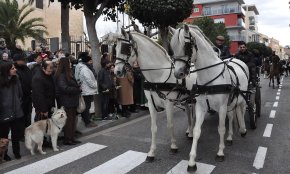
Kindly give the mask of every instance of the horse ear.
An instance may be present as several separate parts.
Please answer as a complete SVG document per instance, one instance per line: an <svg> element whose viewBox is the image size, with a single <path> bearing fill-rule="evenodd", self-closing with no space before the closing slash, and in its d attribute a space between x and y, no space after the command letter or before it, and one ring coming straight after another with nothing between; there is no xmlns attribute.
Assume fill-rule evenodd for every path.
<svg viewBox="0 0 290 174"><path fill-rule="evenodd" d="M189 32L189 26L186 24L184 24L184 30L187 32Z"/></svg>
<svg viewBox="0 0 290 174"><path fill-rule="evenodd" d="M176 31L176 29L170 26L167 28L169 29L169 33L172 35L174 35Z"/></svg>

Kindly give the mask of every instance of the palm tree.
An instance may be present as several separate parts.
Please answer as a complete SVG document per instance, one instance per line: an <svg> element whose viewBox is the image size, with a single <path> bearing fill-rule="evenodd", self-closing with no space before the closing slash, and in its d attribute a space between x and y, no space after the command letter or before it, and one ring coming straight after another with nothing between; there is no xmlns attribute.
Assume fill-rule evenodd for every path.
<svg viewBox="0 0 290 174"><path fill-rule="evenodd" d="M20 9L16 0L0 0L0 37L3 37L6 41L7 47L12 50L15 49L16 45L16 40L20 39L22 43L24 43L25 38L31 37L35 39L40 41L45 42L45 39L43 37L44 33L47 34L46 27L43 23L43 19L41 18L28 18L28 15L36 9L29 7L31 5L27 4L24 4Z"/></svg>

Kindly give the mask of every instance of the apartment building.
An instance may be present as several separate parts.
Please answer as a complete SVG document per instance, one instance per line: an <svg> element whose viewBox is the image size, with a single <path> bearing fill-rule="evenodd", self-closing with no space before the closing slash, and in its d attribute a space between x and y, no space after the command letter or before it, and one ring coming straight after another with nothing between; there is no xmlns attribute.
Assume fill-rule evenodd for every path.
<svg viewBox="0 0 290 174"><path fill-rule="evenodd" d="M260 34L258 32L258 27L257 25L258 21L258 17L259 13L258 10L255 5L243 5L243 9L245 10L245 21L246 29L242 32L244 32L246 42L259 42L260 40Z"/></svg>
<svg viewBox="0 0 290 174"><path fill-rule="evenodd" d="M245 16L246 14L244 9L242 6L244 3L245 5L244 0L194 0L194 7L193 12L190 17L185 20L190 22L196 18L203 17L209 17L213 19L215 23L225 23L226 28L231 41L230 50L232 54L236 53L238 48L238 42L241 41L246 41L243 31L246 29L245 21Z"/></svg>
<svg viewBox="0 0 290 174"><path fill-rule="evenodd" d="M55 51L61 47L61 4L57 1L53 2L53 3L48 0L36 0L31 6L35 8L35 11L31 13L28 17L39 17L43 18L43 23L46 25L48 34L43 37L47 38L47 43L51 51ZM75 49L75 51L81 50L82 44L81 42L84 30L83 23L83 12L80 10L71 9L69 19L70 17L69 24L70 34L76 44L72 49ZM30 48L34 48L34 47L39 45L40 43L36 41L31 38L25 39L25 45L22 45L24 49ZM17 0L20 7L29 0ZM21 44L21 42L18 43Z"/></svg>

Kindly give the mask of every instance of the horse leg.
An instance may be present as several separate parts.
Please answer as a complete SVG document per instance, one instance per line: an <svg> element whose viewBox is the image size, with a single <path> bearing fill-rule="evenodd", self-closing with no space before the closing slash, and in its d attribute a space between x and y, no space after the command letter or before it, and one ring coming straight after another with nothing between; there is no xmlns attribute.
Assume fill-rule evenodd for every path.
<svg viewBox="0 0 290 174"><path fill-rule="evenodd" d="M223 105L220 107L219 114L219 123L218 130L220 137L219 151L218 152L216 157L216 161L222 162L223 160L224 162L224 152L223 152L225 147L224 140L225 130L226 132L225 125L225 120L227 112L227 105Z"/></svg>
<svg viewBox="0 0 290 174"><path fill-rule="evenodd" d="M176 140L174 134L174 130L173 123L172 118L173 120L173 103L168 101L167 99L165 105L167 120L167 126L171 139L171 152L176 153L178 149L177 145L176 144Z"/></svg>
<svg viewBox="0 0 290 174"><path fill-rule="evenodd" d="M156 119L157 113L155 107L153 105L151 100L148 100L148 104L151 118L151 137L152 135L150 150L147 155L146 161L149 162L153 162L155 157L156 143L156 138L157 128Z"/></svg>
<svg viewBox="0 0 290 174"><path fill-rule="evenodd" d="M228 136L226 142L227 145L230 146L231 146L233 141L232 142L233 130L233 121L234 111L232 110L227 113L227 114L229 122L229 127Z"/></svg>
<svg viewBox="0 0 290 174"><path fill-rule="evenodd" d="M195 172L197 169L196 162L195 162L197 146L197 143L199 139L201 132L201 127L203 123L205 115L207 111L206 111L204 106L206 106L207 105L202 106L200 102L198 100L195 107L196 111L196 120L193 132L193 138L191 150L189 155L190 157L187 170L189 172Z"/></svg>
<svg viewBox="0 0 290 174"><path fill-rule="evenodd" d="M275 89L274 82L275 76L274 76L270 79L272 79L272 88Z"/></svg>
<svg viewBox="0 0 290 174"><path fill-rule="evenodd" d="M193 109L191 110L188 103L187 105L186 103L185 108L188 119L188 127L186 133L188 138L191 139L192 139L193 135L193 127L195 114L194 110L195 112L195 106L196 105L192 104Z"/></svg>
<svg viewBox="0 0 290 174"><path fill-rule="evenodd" d="M237 106L236 111L237 116L239 124L240 128L239 126L239 131L242 137L245 137L247 133L245 122L244 115L245 117L246 108L246 104L244 101L243 103Z"/></svg>

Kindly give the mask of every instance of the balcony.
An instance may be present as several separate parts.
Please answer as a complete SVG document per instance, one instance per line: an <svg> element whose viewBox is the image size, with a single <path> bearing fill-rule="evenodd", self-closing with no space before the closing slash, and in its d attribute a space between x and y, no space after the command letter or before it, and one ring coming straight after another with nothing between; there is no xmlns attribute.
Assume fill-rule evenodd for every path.
<svg viewBox="0 0 290 174"><path fill-rule="evenodd" d="M234 7L230 7L215 9L209 9L205 8L203 11L202 15L205 16L221 15L228 14L236 13L245 15L245 11L241 6L238 6Z"/></svg>
<svg viewBox="0 0 290 174"><path fill-rule="evenodd" d="M239 18L237 24L237 26L241 27L245 29L246 28L245 21L244 23L243 19Z"/></svg>
<svg viewBox="0 0 290 174"><path fill-rule="evenodd" d="M245 36L241 35L229 35L231 41L246 41L246 40Z"/></svg>

